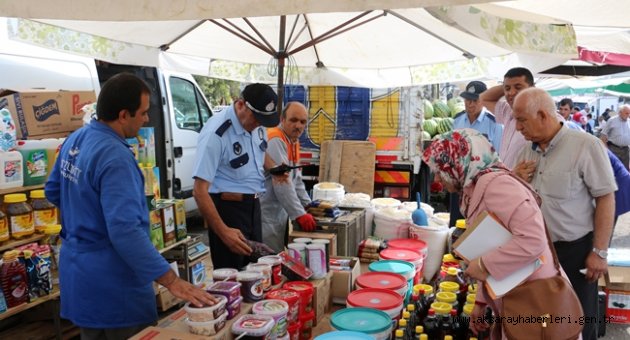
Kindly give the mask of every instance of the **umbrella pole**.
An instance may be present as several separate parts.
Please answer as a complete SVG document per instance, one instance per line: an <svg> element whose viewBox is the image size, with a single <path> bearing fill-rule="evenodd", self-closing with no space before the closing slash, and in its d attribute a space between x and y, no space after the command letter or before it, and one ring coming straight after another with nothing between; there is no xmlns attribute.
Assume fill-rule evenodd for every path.
<svg viewBox="0 0 630 340"><path fill-rule="evenodd" d="M278 61L278 76L277 83L278 105L277 104L278 113L281 113L284 105L284 69L286 57L287 55L285 49L285 41L286 19L286 15L282 15L280 18L279 48L276 57Z"/></svg>

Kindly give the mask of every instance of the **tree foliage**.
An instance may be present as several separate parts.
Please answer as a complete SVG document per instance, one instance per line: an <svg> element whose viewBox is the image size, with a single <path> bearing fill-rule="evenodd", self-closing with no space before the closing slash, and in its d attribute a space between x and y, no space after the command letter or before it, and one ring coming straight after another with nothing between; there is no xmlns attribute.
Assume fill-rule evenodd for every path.
<svg viewBox="0 0 630 340"><path fill-rule="evenodd" d="M228 105L232 103L234 99L238 98L240 91L240 83L236 81L227 80L203 76L193 75L196 81L209 102L211 106Z"/></svg>

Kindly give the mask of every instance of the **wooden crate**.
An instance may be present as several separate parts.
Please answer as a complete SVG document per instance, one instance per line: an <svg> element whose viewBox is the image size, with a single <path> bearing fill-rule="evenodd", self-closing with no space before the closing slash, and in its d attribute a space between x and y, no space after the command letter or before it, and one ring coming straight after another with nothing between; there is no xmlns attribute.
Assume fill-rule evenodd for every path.
<svg viewBox="0 0 630 340"><path fill-rule="evenodd" d="M320 159L319 182L335 182L344 185L345 192L354 193L365 193L373 197L374 187L375 155L376 151L376 147L374 143L365 141L357 141L330 140L322 142L320 150Z"/></svg>
<svg viewBox="0 0 630 340"><path fill-rule="evenodd" d="M324 232L337 234L337 256L356 256L358 251L358 245L365 237L365 209L352 209L347 212L345 208L341 208L344 214L336 218L316 218L317 226L321 228Z"/></svg>

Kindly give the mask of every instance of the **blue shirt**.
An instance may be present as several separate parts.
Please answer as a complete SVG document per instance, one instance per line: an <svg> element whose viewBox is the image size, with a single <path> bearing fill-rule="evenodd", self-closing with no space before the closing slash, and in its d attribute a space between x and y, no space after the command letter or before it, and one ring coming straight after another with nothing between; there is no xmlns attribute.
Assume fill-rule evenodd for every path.
<svg viewBox="0 0 630 340"><path fill-rule="evenodd" d="M569 129L576 130L584 132L584 130L580 125L575 122L571 120L567 120L563 122L566 124Z"/></svg>
<svg viewBox="0 0 630 340"><path fill-rule="evenodd" d="M258 127L250 133L245 130L238 119L232 105L209 119L200 134L198 141L198 155L193 170L193 177L199 178L211 183L209 193L232 192L251 194L264 192L264 156L267 144L266 130L262 127Z"/></svg>
<svg viewBox="0 0 630 340"><path fill-rule="evenodd" d="M78 327L99 328L114 328L135 326L155 322L158 318L152 282L165 274L170 269L168 264L151 243L149 235L149 214L144 193L144 180L128 144L108 126L94 120L90 124L72 133L63 144L56 162L45 186L45 197L60 208L62 228L61 234L62 240L59 269L61 296L61 317L71 320Z"/></svg>
<svg viewBox="0 0 630 340"><path fill-rule="evenodd" d="M475 121L471 123L465 110L455 116L453 129L470 128L477 130L487 138L497 152L500 150L503 131L503 124L497 123L493 114L488 111L484 107Z"/></svg>

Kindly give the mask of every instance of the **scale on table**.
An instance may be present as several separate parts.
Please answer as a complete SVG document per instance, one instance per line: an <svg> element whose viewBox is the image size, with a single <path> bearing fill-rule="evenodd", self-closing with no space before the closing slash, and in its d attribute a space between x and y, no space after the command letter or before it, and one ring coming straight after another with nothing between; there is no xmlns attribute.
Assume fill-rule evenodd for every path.
<svg viewBox="0 0 630 340"><path fill-rule="evenodd" d="M188 258L190 262L192 262L206 254L209 253L209 247L206 245L200 240L197 240L190 243L189 242L188 251Z"/></svg>

